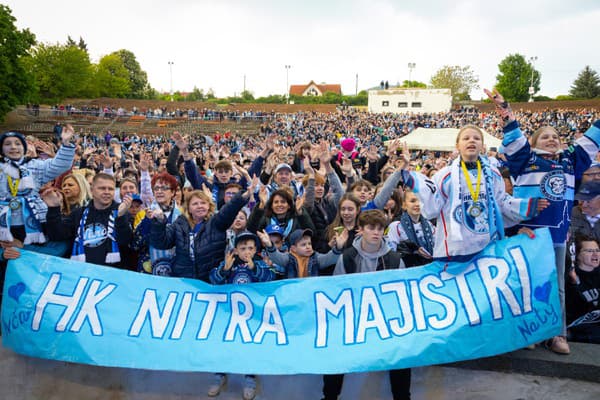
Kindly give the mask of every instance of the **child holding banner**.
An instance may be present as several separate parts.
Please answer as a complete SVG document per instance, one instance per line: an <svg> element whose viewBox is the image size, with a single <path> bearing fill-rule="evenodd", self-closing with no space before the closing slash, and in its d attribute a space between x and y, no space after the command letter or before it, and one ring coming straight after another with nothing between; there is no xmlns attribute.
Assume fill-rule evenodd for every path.
<svg viewBox="0 0 600 400"><path fill-rule="evenodd" d="M545 126L535 131L528 141L521 131L519 125L508 104L497 90L485 92L495 104L497 112L505 121L503 146L511 176L515 179L514 194L521 197L541 197L548 201L549 207L520 225L531 228L549 227L554 244L560 301L562 306L563 324L562 334L555 337L546 344L553 352L560 354L569 354L570 350L566 339L565 300L565 274L566 240L570 222L575 190L575 177L581 177L589 167L599 151L600 135L600 120L596 121L582 137L578 138L573 146L563 149L558 132L552 126Z"/></svg>
<svg viewBox="0 0 600 400"><path fill-rule="evenodd" d="M210 272L210 280L212 284L244 284L256 282L264 282L274 280L274 273L264 261L256 255L260 247L260 242L257 236L249 232L242 232L235 238L234 249L225 256L225 260ZM243 391L243 400L253 400L256 395L256 379L255 375L245 375L245 381ZM217 373L214 378L214 382L209 387L207 394L211 397L217 396L225 386L227 382L227 376L223 373Z"/></svg>
<svg viewBox="0 0 600 400"><path fill-rule="evenodd" d="M351 247L345 249L342 256L338 260L333 275L379 271L390 269L406 268L400 254L390 249L384 237L384 230L387 224L385 214L380 210L370 210L360 213L358 220L358 225L361 235L354 240ZM410 399L411 369L406 369L397 369L389 371L391 389L394 400L405 399ZM337 399L342 390L344 375L340 374L323 376L323 400L330 400Z"/></svg>
<svg viewBox="0 0 600 400"><path fill-rule="evenodd" d="M475 125L467 125L459 130L456 141L456 145L459 155L450 165L441 169L434 175L432 180L421 174L413 171L403 171L403 178L406 186L412 190L422 203L421 213L427 219L437 219L433 252L433 259L445 261L466 261L483 249L492 241L502 239L504 235L503 217L513 221L519 221L535 216L547 203L534 198L515 199L506 193L503 179L498 170L490 165L486 157L482 155L484 151L484 142L483 131ZM407 160L411 157L405 144L402 157Z"/></svg>

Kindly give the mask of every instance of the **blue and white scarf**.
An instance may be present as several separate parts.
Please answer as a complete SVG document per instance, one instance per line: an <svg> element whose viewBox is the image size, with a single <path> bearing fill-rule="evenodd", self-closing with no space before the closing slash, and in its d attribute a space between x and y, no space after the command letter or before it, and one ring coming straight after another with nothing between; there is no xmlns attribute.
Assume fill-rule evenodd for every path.
<svg viewBox="0 0 600 400"><path fill-rule="evenodd" d="M504 238L504 228L502 216L498 205L494 197L493 188L494 190L493 173L488 160L484 157L478 157L481 163L483 176L485 184L487 217L490 239L492 241ZM462 173L460 163L462 158L458 157L452 162L451 169L452 199L452 211L457 206L462 204L463 210L466 214L465 205L461 198L465 190L461 184L460 177ZM449 218L450 228L450 234L455 240L460 241L463 237L461 231L460 223L454 218Z"/></svg>
<svg viewBox="0 0 600 400"><path fill-rule="evenodd" d="M73 246L71 259L86 262L85 247L86 243L84 238L85 226L89 212L90 207L88 205L84 210ZM109 217L107 233L107 238L111 240L111 251L106 256L104 261L108 264L114 264L121 261L118 245L116 241L114 225L119 211L116 209L111 212Z"/></svg>
<svg viewBox="0 0 600 400"><path fill-rule="evenodd" d="M14 240L13 236L10 231L13 220L13 212L22 213L21 217L26 233L24 244L41 243L46 243L46 238L42 231L42 224L46 222L47 206L39 196L39 194L35 189L35 183L29 171L24 164L29 160L22 157L18 162L7 158L4 158L1 168L4 174L14 179L19 179L19 184L16 199L21 205L18 209L13 211L8 205L12 198L0 199L0 241L10 241Z"/></svg>

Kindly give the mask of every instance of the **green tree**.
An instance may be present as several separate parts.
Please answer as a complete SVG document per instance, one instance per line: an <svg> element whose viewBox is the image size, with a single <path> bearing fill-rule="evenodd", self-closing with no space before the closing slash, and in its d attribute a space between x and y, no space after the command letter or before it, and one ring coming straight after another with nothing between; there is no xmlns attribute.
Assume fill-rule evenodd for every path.
<svg viewBox="0 0 600 400"><path fill-rule="evenodd" d="M430 83L435 88L447 88L451 89L452 96L454 101L469 99L469 93L471 90L479 88L479 77L471 70L470 66L452 66L446 65L439 69L431 78Z"/></svg>
<svg viewBox="0 0 600 400"><path fill-rule="evenodd" d="M98 63L95 76L95 82L100 96L111 97L124 97L131 92L129 71L125 66L122 60L118 55L113 53L105 56Z"/></svg>
<svg viewBox="0 0 600 400"><path fill-rule="evenodd" d="M76 46L58 44L40 44L33 49L32 56L28 61L28 65L33 73L38 90L40 100L47 102L59 102L66 98L84 97L95 94L90 86L93 75L93 70L88 53Z"/></svg>
<svg viewBox="0 0 600 400"><path fill-rule="evenodd" d="M417 81L414 81L404 80L401 86L399 87L406 88L426 88L427 86L425 83Z"/></svg>
<svg viewBox="0 0 600 400"><path fill-rule="evenodd" d="M28 58L29 50L35 43L35 36L28 29L22 30L18 30L14 24L16 20L12 15L10 8L0 4L0 115L0 120L4 120L5 115L17 105L27 102L35 89L35 85L33 77L29 72L27 65L24 60Z"/></svg>
<svg viewBox="0 0 600 400"><path fill-rule="evenodd" d="M518 102L526 101L530 98L529 87L533 86L534 90L534 94L538 92L540 88L541 75L540 72L534 69L531 63L528 63L523 55L517 54L511 54L502 60L498 66L500 72L496 78L496 88L503 96L507 101ZM533 75L533 85L532 84L532 73Z"/></svg>
<svg viewBox="0 0 600 400"><path fill-rule="evenodd" d="M146 98L148 90L150 89L148 82L147 73L141 69L141 67L136 58L133 52L125 49L122 49L110 54L116 55L121 58L123 64L128 71L129 77L130 92L125 97L138 98Z"/></svg>
<svg viewBox="0 0 600 400"><path fill-rule="evenodd" d="M216 96L214 90L211 88L209 88L206 94L206 99L208 100L212 99L216 99Z"/></svg>
<svg viewBox="0 0 600 400"><path fill-rule="evenodd" d="M193 91L186 96L186 100L189 101L201 101L205 100L205 96L203 90L199 89L195 86L194 85Z"/></svg>
<svg viewBox="0 0 600 400"><path fill-rule="evenodd" d="M84 39L80 36L78 44L78 47L86 52L88 52L87 45L87 43L83 40Z"/></svg>
<svg viewBox="0 0 600 400"><path fill-rule="evenodd" d="M596 71L590 68L590 66L586 66L579 74L575 81L574 81L570 91L570 95L576 98L580 98L589 99L594 98L600 96L600 79Z"/></svg>
<svg viewBox="0 0 600 400"><path fill-rule="evenodd" d="M254 96L251 91L246 90L244 91L242 91L240 95L243 101L247 103L254 102L255 100Z"/></svg>

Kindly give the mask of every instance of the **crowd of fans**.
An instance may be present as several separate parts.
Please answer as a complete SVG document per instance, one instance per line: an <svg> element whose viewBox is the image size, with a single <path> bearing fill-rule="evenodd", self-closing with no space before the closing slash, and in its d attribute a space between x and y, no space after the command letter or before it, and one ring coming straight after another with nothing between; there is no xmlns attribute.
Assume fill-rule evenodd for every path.
<svg viewBox="0 0 600 400"><path fill-rule="evenodd" d="M57 125L52 144L9 131L0 136L2 156L0 182L0 241L3 261L18 257L20 248L143 273L197 279L214 284L237 284L418 266L437 260L461 260L472 256L494 239L519 232L531 234L529 221L552 217L555 207L572 208L572 223L555 241L556 254L563 257L565 322L563 335L546 343L554 352L569 354L567 339L599 343L600 339L600 165L597 161L600 126L597 110L512 111L498 94L490 94L498 109L486 114L471 108L436 114L374 114L347 109L332 113L257 114L265 117L254 135L238 136L229 132L185 137L176 132L167 137L103 132L75 132L72 127ZM409 150L401 145L401 138L417 128L460 128L455 152ZM521 182L528 166L535 161L563 171L562 181L550 182L552 193L525 194ZM394 398L410 398L410 370L390 370ZM323 392L326 399L338 397L344 375L325 376ZM505 149L486 149L480 128L504 140ZM438 220L460 207L463 219L444 228ZM256 393L255 376L247 375L243 398L252 399ZM218 396L228 377L218 373L208 395ZM163 110L161 114L177 113L205 117L215 112ZM109 109L110 113L155 113L151 111ZM466 198L442 197L440 193L452 193L452 187ZM527 214L510 207L528 201ZM506 221L491 223L490 215L496 211ZM97 108L84 111L98 114L108 111ZM559 225L571 222L560 213ZM554 140L556 148L550 151L547 143ZM577 323L584 316L586 324ZM481 188L472 184L481 181Z"/></svg>

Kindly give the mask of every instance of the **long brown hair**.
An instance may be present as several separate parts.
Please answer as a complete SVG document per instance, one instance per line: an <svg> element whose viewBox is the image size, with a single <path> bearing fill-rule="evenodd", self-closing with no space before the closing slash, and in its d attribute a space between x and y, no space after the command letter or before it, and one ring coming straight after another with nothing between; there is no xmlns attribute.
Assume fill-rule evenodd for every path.
<svg viewBox="0 0 600 400"><path fill-rule="evenodd" d="M355 227L357 226L358 216L360 215L361 207L362 206L359 200L355 195L350 192L346 192L341 198L338 204L337 213L333 221L327 228L327 232L326 236L328 241L332 239L335 235L334 227L335 228L343 225L340 212L342 203L345 201L351 201L356 205L357 209L357 215L355 221Z"/></svg>

